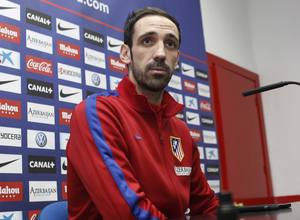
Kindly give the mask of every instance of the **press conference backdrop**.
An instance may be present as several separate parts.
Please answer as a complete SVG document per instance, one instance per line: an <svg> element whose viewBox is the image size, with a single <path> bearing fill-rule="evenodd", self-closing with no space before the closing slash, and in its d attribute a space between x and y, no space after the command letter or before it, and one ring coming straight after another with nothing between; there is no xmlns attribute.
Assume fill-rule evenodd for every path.
<svg viewBox="0 0 300 220"><path fill-rule="evenodd" d="M50 202L67 199L66 176L67 172L66 147L69 136L69 124L73 107L89 95L106 90L114 90L119 82L127 72L125 64L119 60L119 52L123 37L123 23L129 11L149 5L162 8L177 17L181 24L183 37L179 64L168 88L174 98L185 105L185 110L177 116L188 123L190 132L198 147L201 156L201 166L214 190L219 192L219 167L218 146L211 104L211 99L199 4L198 0L183 1L179 0L165 1L144 0L40 0L0 0L0 145L0 219L33 219L42 207Z"/></svg>

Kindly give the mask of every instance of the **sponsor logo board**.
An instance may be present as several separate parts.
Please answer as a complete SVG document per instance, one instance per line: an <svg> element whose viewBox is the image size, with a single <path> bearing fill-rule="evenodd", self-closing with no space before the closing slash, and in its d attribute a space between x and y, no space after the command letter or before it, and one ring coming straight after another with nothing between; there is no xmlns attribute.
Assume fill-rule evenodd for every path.
<svg viewBox="0 0 300 220"><path fill-rule="evenodd" d="M53 201L57 201L57 182L55 181L29 181L29 202L34 202Z"/></svg>
<svg viewBox="0 0 300 220"><path fill-rule="evenodd" d="M26 8L26 22L49 30L53 29L52 28L52 21L51 16L48 15L39 11L34 10L29 8Z"/></svg>
<svg viewBox="0 0 300 220"><path fill-rule="evenodd" d="M210 98L210 89L208 85L200 83L197 83L198 89L198 94L201 96L205 97Z"/></svg>
<svg viewBox="0 0 300 220"><path fill-rule="evenodd" d="M29 95L41 97L46 98L53 99L54 96L53 83L32 79L28 78L27 81L27 94Z"/></svg>
<svg viewBox="0 0 300 220"><path fill-rule="evenodd" d="M11 174L22 174L22 155L12 154L0 154L0 173Z"/></svg>
<svg viewBox="0 0 300 220"><path fill-rule="evenodd" d="M216 148L206 147L205 150L205 152L207 160L218 160L219 158L218 153L218 149Z"/></svg>
<svg viewBox="0 0 300 220"><path fill-rule="evenodd" d="M56 31L57 33L74 39L79 40L80 40L80 31L79 26L73 23L57 18L56 19Z"/></svg>
<svg viewBox="0 0 300 220"><path fill-rule="evenodd" d="M81 55L80 54L80 47L77 45L67 42L61 40L57 40L56 44L57 52L59 55L65 57L77 60L80 60Z"/></svg>
<svg viewBox="0 0 300 220"><path fill-rule="evenodd" d="M54 150L55 148L55 133L53 132L48 131L34 130L28 129L27 132L27 144L28 148L41 149Z"/></svg>
<svg viewBox="0 0 300 220"><path fill-rule="evenodd" d="M22 137L21 128L7 127L0 126L0 145L3 146L21 147L22 145Z"/></svg>
<svg viewBox="0 0 300 220"><path fill-rule="evenodd" d="M66 150L66 147L69 140L70 134L71 133L60 132L60 140L59 138L60 142L60 149L62 150Z"/></svg>
<svg viewBox="0 0 300 220"><path fill-rule="evenodd" d="M190 109L198 110L198 102L197 98L189 96L185 96L185 106Z"/></svg>
<svg viewBox="0 0 300 220"><path fill-rule="evenodd" d="M58 62L57 65L58 78L61 79L68 81L74 82L77 83L81 83L81 68L65 64L61 63Z"/></svg>
<svg viewBox="0 0 300 220"><path fill-rule="evenodd" d="M116 90L117 87L119 83L122 79L117 77L111 76L110 77L110 89L111 91Z"/></svg>
<svg viewBox="0 0 300 220"><path fill-rule="evenodd" d="M37 103L27 102L27 121L30 122L34 122L38 123L54 125L55 123L55 117L54 106L42 104Z"/></svg>
<svg viewBox="0 0 300 220"><path fill-rule="evenodd" d="M28 158L28 167L29 173L56 173L56 164L55 157L53 156L43 156L29 155Z"/></svg>
<svg viewBox="0 0 300 220"><path fill-rule="evenodd" d="M31 49L39 51L50 54L53 54L53 46L52 37L50 36L26 29L26 47Z"/></svg>
<svg viewBox="0 0 300 220"><path fill-rule="evenodd" d="M93 72L94 71L85 70L85 73L86 85L102 89L106 90L107 88L107 86L106 75L104 74Z"/></svg>
<svg viewBox="0 0 300 220"><path fill-rule="evenodd" d="M196 69L195 71L196 77L201 78L199 79L206 80L207 82L208 78L208 73L204 72L200 70Z"/></svg>
<svg viewBox="0 0 300 220"><path fill-rule="evenodd" d="M6 41L18 44L20 44L20 28L16 26L9 24L1 22L0 23L0 39L2 40L6 40Z"/></svg>
<svg viewBox="0 0 300 220"><path fill-rule="evenodd" d="M67 159L68 158L64 157L59 158L61 159L61 173L62 175L66 175L67 173Z"/></svg>
<svg viewBox="0 0 300 220"><path fill-rule="evenodd" d="M71 103L77 104L82 101L82 90L78 88L66 86L64 85L60 85L59 83L58 87L59 95L59 101Z"/></svg>
<svg viewBox="0 0 300 220"><path fill-rule="evenodd" d="M3 48L0 47L0 66L2 66L16 69L20 69L20 53L16 51L11 50Z"/></svg>
<svg viewBox="0 0 300 220"><path fill-rule="evenodd" d="M205 159L204 151L203 147L199 146L197 146L199 153L200 160L201 159Z"/></svg>
<svg viewBox="0 0 300 220"><path fill-rule="evenodd" d="M182 62L181 64L181 68L182 74L187 76L195 78L195 71L194 67L188 64Z"/></svg>
<svg viewBox="0 0 300 220"><path fill-rule="evenodd" d="M23 183L21 182L0 182L0 202L13 202L22 201L23 199Z"/></svg>
<svg viewBox="0 0 300 220"><path fill-rule="evenodd" d="M215 131L203 130L203 142L209 144L217 144L216 132Z"/></svg>
<svg viewBox="0 0 300 220"><path fill-rule="evenodd" d="M7 211L5 212L0 212L0 219L3 220L23 220L23 215L22 211Z"/></svg>
<svg viewBox="0 0 300 220"><path fill-rule="evenodd" d="M183 95L178 93L172 92L169 91L169 93L175 100L177 102L181 104L183 104Z"/></svg>
<svg viewBox="0 0 300 220"><path fill-rule="evenodd" d="M53 74L53 68L52 61L50 60L45 59L29 55L26 55L26 71L30 72L44 75L48 76L52 76Z"/></svg>
<svg viewBox="0 0 300 220"><path fill-rule="evenodd" d="M38 216L41 211L42 210L29 210L28 213L28 220L38 220Z"/></svg>
<svg viewBox="0 0 300 220"><path fill-rule="evenodd" d="M21 94L21 77L16 75L8 74L0 72L0 91L10 92L12 93Z"/></svg>
<svg viewBox="0 0 300 220"><path fill-rule="evenodd" d="M83 30L84 34L83 32L84 40L85 42L90 43L99 47L103 47L104 45L104 39L103 35L97 32L84 28Z"/></svg>
<svg viewBox="0 0 300 220"><path fill-rule="evenodd" d="M187 111L186 114L186 120L188 124L195 125L200 125L200 117L198 113L190 112Z"/></svg>
<svg viewBox="0 0 300 220"><path fill-rule="evenodd" d="M67 200L67 182L66 181L62 181L61 186L62 194L62 198L65 200Z"/></svg>
<svg viewBox="0 0 300 220"><path fill-rule="evenodd" d="M216 193L219 193L220 191L220 181L218 180L208 180L208 183L213 191Z"/></svg>
<svg viewBox="0 0 300 220"><path fill-rule="evenodd" d="M205 116L201 116L200 119L201 123L206 126L210 126L213 127L214 125L214 121L212 117Z"/></svg>
<svg viewBox="0 0 300 220"><path fill-rule="evenodd" d="M21 119L21 111L22 113L21 106L21 102L16 100L2 99L0 97L0 119L1 117L3 118L20 119Z"/></svg>
<svg viewBox="0 0 300 220"><path fill-rule="evenodd" d="M201 111L206 112L211 112L212 110L211 103L205 100L201 100L199 101L200 109Z"/></svg>
<svg viewBox="0 0 300 220"><path fill-rule="evenodd" d="M182 90L182 88L181 77L174 75L172 75L172 77L168 85L170 87L178 90Z"/></svg>
<svg viewBox="0 0 300 220"><path fill-rule="evenodd" d="M116 53L120 53L121 46L123 43L124 42L120 40L109 36L107 36L107 49L110 51L112 51Z"/></svg>
<svg viewBox="0 0 300 220"><path fill-rule="evenodd" d="M20 5L15 3L11 1L5 0L1 0L0 3L0 15L3 16L19 21L20 21Z"/></svg>
<svg viewBox="0 0 300 220"><path fill-rule="evenodd" d="M197 84L194 82L190 80L185 80L183 81L184 87L184 89L189 92L192 93L196 93L197 89Z"/></svg>
<svg viewBox="0 0 300 220"><path fill-rule="evenodd" d="M70 121L72 116L72 111L74 110L65 108L60 108L59 111L59 124L61 125L65 125L69 126L70 125Z"/></svg>
<svg viewBox="0 0 300 220"><path fill-rule="evenodd" d="M105 69L106 67L105 58L105 54L99 51L98 51L88 48L85 47L84 50L84 63L89 65L94 66L96 67Z"/></svg>
<svg viewBox="0 0 300 220"><path fill-rule="evenodd" d="M194 141L194 142L198 142L201 141L201 132L198 130L194 129L190 129L190 134Z"/></svg>
<svg viewBox="0 0 300 220"><path fill-rule="evenodd" d="M109 69L113 71L119 72L125 74L129 73L128 72L128 70L126 64L122 62L119 58L111 56L109 56Z"/></svg>

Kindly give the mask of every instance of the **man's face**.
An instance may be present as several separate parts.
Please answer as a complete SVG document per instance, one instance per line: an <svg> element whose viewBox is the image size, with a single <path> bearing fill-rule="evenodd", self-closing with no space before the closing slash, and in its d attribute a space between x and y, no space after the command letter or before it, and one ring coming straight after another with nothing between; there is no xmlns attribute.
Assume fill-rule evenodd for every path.
<svg viewBox="0 0 300 220"><path fill-rule="evenodd" d="M142 18L135 23L133 35L132 39L131 60L129 64L129 74L132 74L131 78L135 81L135 84L142 90L146 90L154 92L161 91L166 87L171 78L178 60L179 52L179 34L176 25L171 21L165 17L154 15L150 15Z"/></svg>

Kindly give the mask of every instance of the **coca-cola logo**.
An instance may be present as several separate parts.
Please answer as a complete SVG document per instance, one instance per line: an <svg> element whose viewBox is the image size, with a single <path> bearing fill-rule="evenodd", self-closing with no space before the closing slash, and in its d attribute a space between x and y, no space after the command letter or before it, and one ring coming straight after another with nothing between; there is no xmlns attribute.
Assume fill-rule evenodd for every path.
<svg viewBox="0 0 300 220"><path fill-rule="evenodd" d="M51 61L49 60L44 59L28 55L26 57L26 70L30 72L41 74L49 76L52 76L53 74L53 66Z"/></svg>

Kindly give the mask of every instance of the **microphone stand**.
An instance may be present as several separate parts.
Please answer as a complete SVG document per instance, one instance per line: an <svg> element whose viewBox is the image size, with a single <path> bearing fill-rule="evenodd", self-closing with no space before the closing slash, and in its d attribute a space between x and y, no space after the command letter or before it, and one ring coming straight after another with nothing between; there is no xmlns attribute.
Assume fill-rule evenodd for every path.
<svg viewBox="0 0 300 220"><path fill-rule="evenodd" d="M266 91L271 90L282 87L288 85L292 84L299 85L300 85L300 82L290 81L284 81L280 82L264 86L257 88L256 88L246 91L241 94L244 96L249 96L254 94L259 93Z"/></svg>

